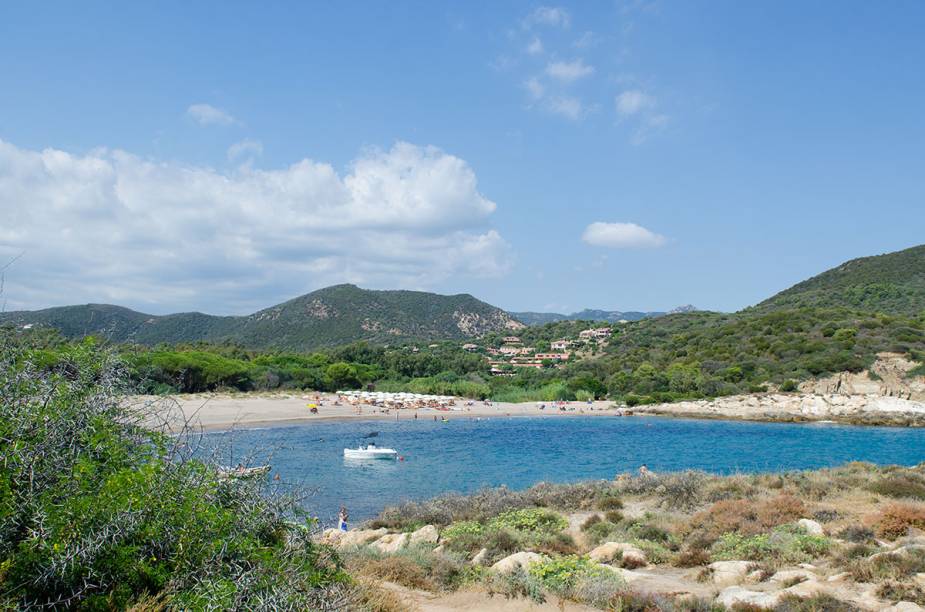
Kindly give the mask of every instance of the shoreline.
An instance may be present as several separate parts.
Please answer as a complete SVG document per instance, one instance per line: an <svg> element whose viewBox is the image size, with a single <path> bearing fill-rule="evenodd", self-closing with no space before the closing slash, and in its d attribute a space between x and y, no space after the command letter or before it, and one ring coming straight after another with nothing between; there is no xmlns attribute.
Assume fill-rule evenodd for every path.
<svg viewBox="0 0 925 612"><path fill-rule="evenodd" d="M427 407L389 409L365 403L352 404L341 401L333 394L194 394L163 396L134 396L128 400L151 408L173 428L187 422L207 432L302 425L315 422L411 420L415 419L504 418L530 417L561 418L580 416L638 416L755 422L810 423L828 422L843 425L909 427L925 427L925 404L895 397L867 395L771 394L733 396L708 400L681 401L667 404L642 405L629 408L619 406L608 400L599 400L590 404L576 401L562 403L564 410L552 402L478 402L460 398L450 410ZM308 407L317 404L318 414L311 414Z"/></svg>
<svg viewBox="0 0 925 612"><path fill-rule="evenodd" d="M388 409L368 404L337 403L334 394L303 395L299 396L283 394L195 394L162 396L132 396L128 401L150 407L173 428L182 425L185 419L197 428L208 432L293 426L318 422L359 421L404 421L417 419L422 420L445 419L542 417L551 418L563 418L579 416L621 416L619 408L609 401L600 400L589 404L582 402L565 402L566 410L561 410L551 402L499 403L474 402L470 407L465 404L470 400L459 398L454 409L440 409L428 407ZM308 404L317 404L318 414L309 413Z"/></svg>

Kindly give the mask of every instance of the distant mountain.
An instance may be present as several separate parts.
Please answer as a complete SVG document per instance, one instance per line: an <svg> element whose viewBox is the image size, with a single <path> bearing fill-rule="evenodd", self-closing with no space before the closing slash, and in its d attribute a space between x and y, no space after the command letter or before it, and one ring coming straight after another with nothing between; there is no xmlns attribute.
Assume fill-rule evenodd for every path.
<svg viewBox="0 0 925 612"><path fill-rule="evenodd" d="M919 315L925 312L925 244L904 250L876 256L854 259L802 282L758 304L754 309L765 310L780 310L807 306L824 307L846 307L864 311L903 315Z"/></svg>
<svg viewBox="0 0 925 612"><path fill-rule="evenodd" d="M531 312L511 312L510 315L515 319L529 326L535 326L553 322L573 320L604 321L614 323L622 320L633 321L663 316L667 314L673 314L696 311L695 306L685 305L667 312L655 311L650 312L630 311L610 311L591 309L587 309L570 314Z"/></svg>
<svg viewBox="0 0 925 612"><path fill-rule="evenodd" d="M149 315L118 306L93 304L0 314L0 323L53 327L69 338L97 335L118 342L135 342L148 345L200 341L233 341L248 347L305 350L362 340L385 343L410 340L470 339L490 332L520 329L524 326L503 311L466 294L447 296L417 291L372 291L345 284L325 288L246 316L215 316L199 313L184 313L161 316Z"/></svg>

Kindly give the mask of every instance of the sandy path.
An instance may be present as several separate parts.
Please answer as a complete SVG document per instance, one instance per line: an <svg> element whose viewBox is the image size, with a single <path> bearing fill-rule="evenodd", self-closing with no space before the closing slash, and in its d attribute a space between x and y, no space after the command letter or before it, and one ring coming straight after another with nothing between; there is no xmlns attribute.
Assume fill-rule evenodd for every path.
<svg viewBox="0 0 925 612"><path fill-rule="evenodd" d="M611 401L597 401L590 405L582 402L567 402L567 411L561 411L548 402L543 410L538 402L522 403L486 403L477 401L471 406L467 405L468 400L460 399L456 402L456 410L439 410L430 408L390 410L369 405L335 404L336 397L331 394L212 394L176 395L165 398L142 396L131 398L131 403L150 404L156 408L157 413L167 418L175 426L181 423L185 415L193 424L207 430L224 430L232 428L251 428L288 425L336 420L400 420L423 419L490 417L542 416L553 417L615 415ZM317 404L318 414L310 413L308 404Z"/></svg>

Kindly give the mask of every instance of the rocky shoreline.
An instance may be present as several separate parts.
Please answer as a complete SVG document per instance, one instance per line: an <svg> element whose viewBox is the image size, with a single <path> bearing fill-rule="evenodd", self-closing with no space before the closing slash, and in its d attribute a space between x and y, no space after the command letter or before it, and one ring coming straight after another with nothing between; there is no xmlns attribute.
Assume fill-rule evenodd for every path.
<svg viewBox="0 0 925 612"><path fill-rule="evenodd" d="M779 422L808 422L831 421L845 424L925 427L925 403L909 399L871 394L861 395L806 393L768 393L762 394L729 396L708 400L698 400L640 406L633 407L635 414L715 419L731 419Z"/></svg>

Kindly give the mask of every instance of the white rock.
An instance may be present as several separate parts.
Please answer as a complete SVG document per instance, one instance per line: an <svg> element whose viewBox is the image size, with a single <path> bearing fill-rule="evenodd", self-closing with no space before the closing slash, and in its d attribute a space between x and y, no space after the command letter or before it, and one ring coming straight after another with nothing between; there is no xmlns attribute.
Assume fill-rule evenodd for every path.
<svg viewBox="0 0 925 612"><path fill-rule="evenodd" d="M807 518L803 518L797 521L797 525L805 530L809 535L824 536L824 530L821 524L816 521Z"/></svg>
<svg viewBox="0 0 925 612"><path fill-rule="evenodd" d="M768 593L756 591L751 591L738 586L730 586L720 592L715 601L728 608L738 605L744 604L767 609L775 608L781 596L776 593Z"/></svg>
<svg viewBox="0 0 925 612"><path fill-rule="evenodd" d="M902 601L904 602L899 602L885 609L886 611L897 612L922 612L925 608L924 608L912 602Z"/></svg>
<svg viewBox="0 0 925 612"><path fill-rule="evenodd" d="M485 562L488 552L487 548L482 548L471 560L472 565L481 565Z"/></svg>
<svg viewBox="0 0 925 612"><path fill-rule="evenodd" d="M396 552L407 545L410 538L409 533L397 533L393 534L386 534L371 544L371 546L386 554L391 554Z"/></svg>
<svg viewBox="0 0 925 612"><path fill-rule="evenodd" d="M409 543L411 545L422 544L420 543L436 544L439 539L439 534L437 529L432 525L426 525L411 533Z"/></svg>
<svg viewBox="0 0 925 612"><path fill-rule="evenodd" d="M829 592L829 587L824 584L813 579L805 581L784 590L783 593L790 594L803 598L811 597L820 594L825 594Z"/></svg>
<svg viewBox="0 0 925 612"><path fill-rule="evenodd" d="M708 567L712 572L712 579L714 583L720 585L737 583L744 579L752 569L754 564L748 561L719 561L710 564Z"/></svg>
<svg viewBox="0 0 925 612"><path fill-rule="evenodd" d="M337 540L337 547L344 549L363 545L373 541L387 534L388 530L383 528L372 530L352 530L348 531Z"/></svg>
<svg viewBox="0 0 925 612"><path fill-rule="evenodd" d="M323 531L323 532L319 539L322 544L336 545L341 538L347 533L341 529L331 528Z"/></svg>
<svg viewBox="0 0 925 612"><path fill-rule="evenodd" d="M508 573L519 567L526 569L530 564L540 562L546 559L546 556L531 552L518 552L501 559L490 568L494 571L500 573Z"/></svg>
<svg viewBox="0 0 925 612"><path fill-rule="evenodd" d="M817 576L808 570L800 569L798 570L781 570L774 574L769 580L772 582L781 583L798 580L803 581L816 580Z"/></svg>
<svg viewBox="0 0 925 612"><path fill-rule="evenodd" d="M627 543L607 542L590 551L589 558L593 561L601 563L608 563L619 556L624 560L629 562L637 566L645 566L648 562L645 553L635 545Z"/></svg>
<svg viewBox="0 0 925 612"><path fill-rule="evenodd" d="M599 564L599 567L604 568L620 577L625 583L629 584L647 577L647 574L613 566L605 564Z"/></svg>
<svg viewBox="0 0 925 612"><path fill-rule="evenodd" d="M834 582L843 581L850 578L851 574L848 572L841 572L831 576L827 578L827 582Z"/></svg>

